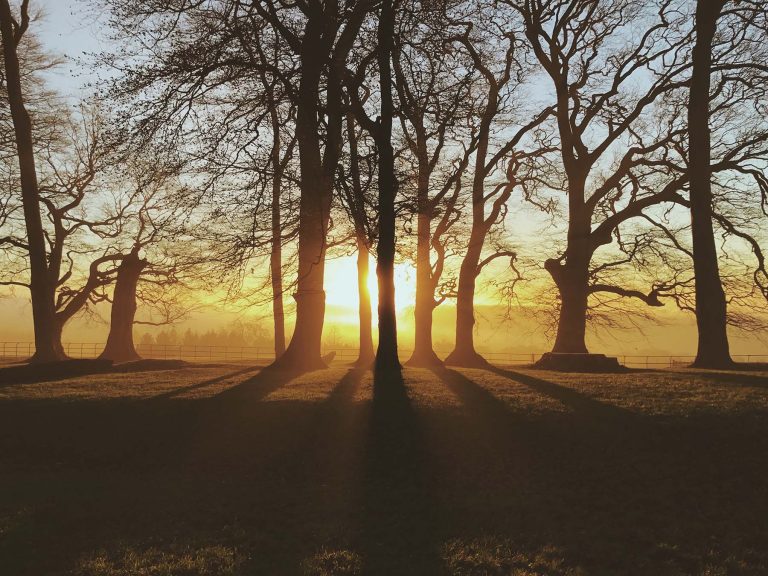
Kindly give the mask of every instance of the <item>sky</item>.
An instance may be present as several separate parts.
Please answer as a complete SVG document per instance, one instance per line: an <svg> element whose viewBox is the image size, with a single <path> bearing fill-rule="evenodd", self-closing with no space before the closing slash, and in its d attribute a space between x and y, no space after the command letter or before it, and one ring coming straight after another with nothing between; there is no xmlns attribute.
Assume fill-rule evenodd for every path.
<svg viewBox="0 0 768 576"><path fill-rule="evenodd" d="M88 54L106 48L103 28L93 2L86 0L32 0L32 5L43 9L44 17L34 25L39 39L50 52L65 57L65 64L48 74L47 80L52 88L73 101L88 94L87 84L95 79L86 62ZM642 331L614 331L593 334L590 339L593 347L615 354L688 354L694 352L696 339L693 317L676 312L670 303L660 314L661 324L641 322ZM549 337L534 318L523 314L510 320L503 317L506 308L478 301L478 348L490 350L540 352L550 348ZM357 300L354 256L329 260L327 272L328 314L327 323L329 335L344 334L343 343L355 344ZM12 298L0 298L0 316L11 320L0 331L0 340L31 339L30 311L25 293ZM412 303L415 287L413 266L401 264L398 271L398 293L399 325L405 348L412 339ZM243 311L218 308L195 314L176 328L181 332L190 327L199 331L224 326L244 317ZM107 325L91 318L75 320L65 332L65 341L102 341L106 338ZM450 348L455 320L455 307L450 303L438 308L435 315L435 342L438 349ZM525 237L526 228L539 230L540 239L546 218L543 214L532 214L528 211L525 219L514 221L511 231L517 238ZM733 334L734 353L765 353L766 343L753 337ZM290 295L286 295L286 303L290 306ZM264 311L258 315L264 321Z"/></svg>
<svg viewBox="0 0 768 576"><path fill-rule="evenodd" d="M52 53L66 57L66 64L60 68L49 73L48 79L52 87L67 97L76 97L82 93L80 89L92 79L87 66L81 65L80 61L86 53L99 51L105 44L98 38L102 35L97 14L88 2L77 0L31 0L32 7L36 5L43 10L43 18L37 25L37 33L40 40Z"/></svg>

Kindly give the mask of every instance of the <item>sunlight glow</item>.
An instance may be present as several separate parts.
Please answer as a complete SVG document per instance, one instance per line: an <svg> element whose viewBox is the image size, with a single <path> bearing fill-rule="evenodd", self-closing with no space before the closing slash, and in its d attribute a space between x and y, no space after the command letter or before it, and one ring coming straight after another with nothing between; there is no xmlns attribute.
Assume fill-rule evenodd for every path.
<svg viewBox="0 0 768 576"><path fill-rule="evenodd" d="M326 264L325 287L327 305L339 308L356 316L359 304L359 298L357 282L357 270L356 255L350 255L328 260ZM411 306L415 298L415 270L412 264L408 263L395 264L396 302L396 307L399 313ZM372 256L369 260L369 272L367 284L371 299L371 304L375 325L378 292L375 261Z"/></svg>

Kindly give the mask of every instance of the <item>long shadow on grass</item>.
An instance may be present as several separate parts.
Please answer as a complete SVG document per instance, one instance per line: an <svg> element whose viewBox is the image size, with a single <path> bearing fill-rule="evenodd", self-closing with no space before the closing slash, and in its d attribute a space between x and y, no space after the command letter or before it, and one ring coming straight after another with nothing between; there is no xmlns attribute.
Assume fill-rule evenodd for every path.
<svg viewBox="0 0 768 576"><path fill-rule="evenodd" d="M187 386L177 388L164 393L159 394L151 398L151 400L162 400L169 399L184 393L200 389L217 384L231 378L250 372L264 369L260 366L249 366L249 367L229 373L220 376Z"/></svg>
<svg viewBox="0 0 768 576"><path fill-rule="evenodd" d="M219 393L213 398L214 402L229 403L236 406L260 401L265 397L299 375L301 373L271 368L268 366L259 371L256 375L246 380Z"/></svg>
<svg viewBox="0 0 768 576"><path fill-rule="evenodd" d="M163 360L147 359L114 365L110 360L90 359L68 359L60 361L37 364L24 364L0 368L0 387L5 387L10 385L36 383L64 380L97 374L143 372L173 370L183 368L189 365L187 362L179 360Z"/></svg>
<svg viewBox="0 0 768 576"><path fill-rule="evenodd" d="M325 574L321 568L330 560L324 557L324 551L330 551L334 565L338 568L354 546L352 529L361 499L361 479L366 427L369 409L368 403L354 401L354 397L367 370L353 368L348 370L326 398L316 405L298 442L295 456L290 464L288 476L296 479L295 490L297 506L302 512L302 533L293 535L295 553L290 563L298 568L303 563L306 572ZM261 568L254 564L253 569Z"/></svg>
<svg viewBox="0 0 768 576"><path fill-rule="evenodd" d="M440 572L434 541L434 509L427 477L427 461L422 428L408 396L401 372L375 373L369 433L364 468L362 543L363 559L363 573L367 575L435 574Z"/></svg>
<svg viewBox="0 0 768 576"><path fill-rule="evenodd" d="M551 397L579 413L586 415L610 419L635 419L636 415L629 411L617 406L599 401L589 396L567 387L552 382L514 371L491 367L488 371L524 385L541 394Z"/></svg>
<svg viewBox="0 0 768 576"><path fill-rule="evenodd" d="M739 367L734 367L734 371L743 371L741 372L699 371L691 372L691 377L693 378L705 380L714 384L723 385L734 385L746 387L763 388L768 388L768 376L756 374L746 374L742 372L751 370L768 372L768 365L763 365L759 367L746 367L736 365Z"/></svg>

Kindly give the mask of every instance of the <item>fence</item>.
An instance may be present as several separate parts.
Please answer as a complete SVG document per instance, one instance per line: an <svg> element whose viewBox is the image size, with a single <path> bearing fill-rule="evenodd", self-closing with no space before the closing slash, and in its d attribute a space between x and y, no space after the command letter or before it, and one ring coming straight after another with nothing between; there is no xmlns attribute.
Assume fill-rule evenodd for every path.
<svg viewBox="0 0 768 576"><path fill-rule="evenodd" d="M170 344L137 345L137 352L144 358L161 359L177 359L195 362L215 362L268 361L274 358L274 350L267 347ZM694 356L680 355L615 355L623 365L633 368L666 368L685 367L694 360ZM491 364L504 365L521 365L532 364L541 357L541 353L485 352L480 351ZM26 359L34 353L34 342L0 342L0 359L6 361ZM85 343L68 342L64 344L65 351L71 358L95 358L103 351L104 344L95 342ZM337 361L352 362L357 358L358 349L329 347L324 350L324 355L333 352ZM746 363L768 363L768 354L762 355L733 355L734 361ZM409 358L411 350L401 349L401 358ZM439 356L447 356L447 351L437 351Z"/></svg>

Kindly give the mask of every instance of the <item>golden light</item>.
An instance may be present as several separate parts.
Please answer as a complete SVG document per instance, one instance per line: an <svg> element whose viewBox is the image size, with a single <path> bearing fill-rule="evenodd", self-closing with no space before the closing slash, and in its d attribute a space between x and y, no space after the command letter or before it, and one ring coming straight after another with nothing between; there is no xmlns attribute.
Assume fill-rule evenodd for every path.
<svg viewBox="0 0 768 576"><path fill-rule="evenodd" d="M326 266L325 280L326 304L330 307L344 309L344 312L354 313L355 322L359 303L356 256L352 255L328 260ZM396 309L400 312L413 305L415 294L415 270L410 263L395 264L396 302ZM375 261L372 256L369 260L369 273L367 283L375 323L378 292Z"/></svg>

